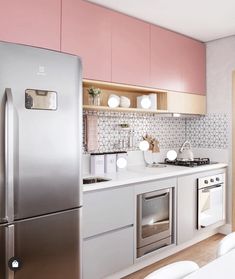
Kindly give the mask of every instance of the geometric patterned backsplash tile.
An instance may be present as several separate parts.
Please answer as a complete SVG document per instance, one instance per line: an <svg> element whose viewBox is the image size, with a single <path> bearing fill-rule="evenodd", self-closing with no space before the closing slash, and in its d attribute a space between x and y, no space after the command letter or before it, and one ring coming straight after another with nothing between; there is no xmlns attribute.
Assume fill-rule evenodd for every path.
<svg viewBox="0 0 235 279"><path fill-rule="evenodd" d="M186 138L192 143L192 147L203 148L226 149L228 148L229 128L229 116L226 114L209 114L205 116L193 117L195 118L186 119Z"/></svg>
<svg viewBox="0 0 235 279"><path fill-rule="evenodd" d="M228 147L228 117L224 114L212 114L207 116L203 116L188 118L178 118L162 116L148 113L132 113L118 112L96 111L84 111L83 115L90 114L97 115L98 121L98 149L94 152L107 152L121 150L138 150L138 144L144 135L148 134L158 139L160 145L160 149L167 149L178 148L187 139L191 142L192 147L213 148L217 148L224 149ZM133 131L132 135L134 139L133 142L133 147L128 147L129 139L132 130ZM130 130L121 129L118 125L121 124L129 124ZM86 147L84 144L83 148L84 154L86 151ZM125 146L121 148L121 144Z"/></svg>

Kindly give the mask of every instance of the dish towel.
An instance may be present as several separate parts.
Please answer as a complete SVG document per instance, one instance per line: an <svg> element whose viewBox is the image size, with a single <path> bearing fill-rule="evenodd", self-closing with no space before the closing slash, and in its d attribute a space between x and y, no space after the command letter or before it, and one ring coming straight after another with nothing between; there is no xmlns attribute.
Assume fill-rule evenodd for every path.
<svg viewBox="0 0 235 279"><path fill-rule="evenodd" d="M89 152L97 150L98 146L98 117L95 115L86 115L86 126L85 124L86 130L86 139L87 151Z"/></svg>

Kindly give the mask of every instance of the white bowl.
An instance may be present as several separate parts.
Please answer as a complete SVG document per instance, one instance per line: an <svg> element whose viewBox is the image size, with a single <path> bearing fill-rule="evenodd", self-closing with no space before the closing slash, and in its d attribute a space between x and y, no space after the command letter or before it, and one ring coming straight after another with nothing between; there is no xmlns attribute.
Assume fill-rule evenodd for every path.
<svg viewBox="0 0 235 279"><path fill-rule="evenodd" d="M129 98L125 97L126 96L121 96L120 99L120 107L127 108L129 108L131 103Z"/></svg>
<svg viewBox="0 0 235 279"><path fill-rule="evenodd" d="M111 108L115 108L119 106L120 104L120 97L114 94L111 94L109 97L108 102L108 106Z"/></svg>

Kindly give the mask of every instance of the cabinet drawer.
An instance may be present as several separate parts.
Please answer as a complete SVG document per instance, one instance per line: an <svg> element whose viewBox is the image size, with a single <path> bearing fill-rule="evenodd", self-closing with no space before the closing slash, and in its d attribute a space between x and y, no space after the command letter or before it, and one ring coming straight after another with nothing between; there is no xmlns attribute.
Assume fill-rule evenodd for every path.
<svg viewBox="0 0 235 279"><path fill-rule="evenodd" d="M130 225L134 223L134 198L133 187L129 187L110 189L84 193L83 221L83 237L85 238L89 237L112 230L116 229Z"/></svg>
<svg viewBox="0 0 235 279"><path fill-rule="evenodd" d="M134 242L133 237L133 226L111 232L84 240L83 247L83 273L84 279L100 279L111 274L119 271L133 264L134 262L134 250L133 246Z"/></svg>

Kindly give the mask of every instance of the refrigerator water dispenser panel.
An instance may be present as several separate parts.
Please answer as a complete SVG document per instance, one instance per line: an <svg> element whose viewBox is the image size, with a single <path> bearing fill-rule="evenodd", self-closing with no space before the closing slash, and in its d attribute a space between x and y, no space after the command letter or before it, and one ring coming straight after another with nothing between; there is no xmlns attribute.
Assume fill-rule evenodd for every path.
<svg viewBox="0 0 235 279"><path fill-rule="evenodd" d="M27 109L46 110L56 110L57 108L57 92L53 91L42 90L34 89L26 89L25 92L25 108Z"/></svg>

